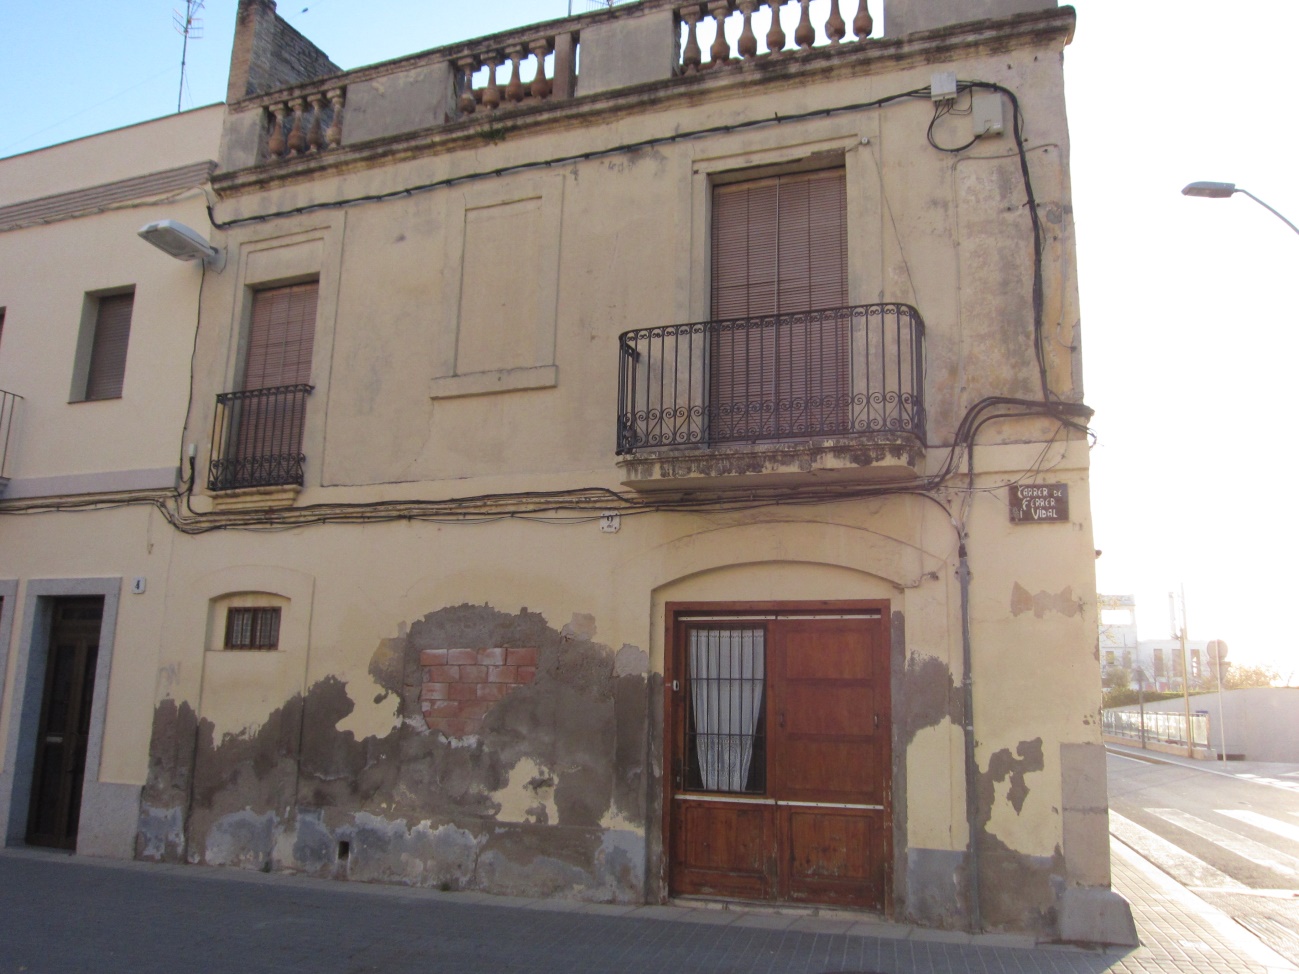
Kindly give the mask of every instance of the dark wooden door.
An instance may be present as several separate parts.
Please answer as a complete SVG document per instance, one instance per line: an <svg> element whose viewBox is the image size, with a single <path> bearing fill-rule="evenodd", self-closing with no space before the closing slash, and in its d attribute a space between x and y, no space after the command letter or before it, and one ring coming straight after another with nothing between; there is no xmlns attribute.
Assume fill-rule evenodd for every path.
<svg viewBox="0 0 1299 974"><path fill-rule="evenodd" d="M88 745L93 691L103 607L103 598L59 599L54 606L42 705L36 749L26 841L30 844L75 849Z"/></svg>
<svg viewBox="0 0 1299 974"><path fill-rule="evenodd" d="M835 904L885 911L889 855L890 700L886 612L881 610L837 616L777 615L762 619L683 621L677 626L670 719L673 762L668 811L670 890L674 893Z"/></svg>

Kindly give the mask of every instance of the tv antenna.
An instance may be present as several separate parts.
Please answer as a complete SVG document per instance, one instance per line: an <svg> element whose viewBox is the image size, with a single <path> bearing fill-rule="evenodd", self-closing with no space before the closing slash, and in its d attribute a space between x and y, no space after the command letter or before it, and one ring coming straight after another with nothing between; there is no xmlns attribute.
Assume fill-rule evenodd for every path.
<svg viewBox="0 0 1299 974"><path fill-rule="evenodd" d="M202 20L196 15L204 8L205 0L187 0L184 14L177 10L173 10L173 21L175 28L183 37L182 53L177 108L178 114L182 109L182 101L186 80L186 65L188 44L191 38L195 40L202 39Z"/></svg>

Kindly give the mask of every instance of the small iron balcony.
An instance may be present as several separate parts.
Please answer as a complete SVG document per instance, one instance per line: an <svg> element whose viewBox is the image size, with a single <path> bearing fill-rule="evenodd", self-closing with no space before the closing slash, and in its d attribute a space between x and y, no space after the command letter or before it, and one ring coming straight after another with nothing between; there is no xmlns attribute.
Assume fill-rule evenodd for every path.
<svg viewBox="0 0 1299 974"><path fill-rule="evenodd" d="M213 447L208 486L213 492L245 488L302 485L305 456L302 452L306 399L314 388L306 383L218 394L213 431Z"/></svg>
<svg viewBox="0 0 1299 974"><path fill-rule="evenodd" d="M911 436L920 447L925 443L923 323L916 309L904 304L877 304L633 330L621 335L617 448L619 456L681 447L707 449L740 444L852 437L870 439L872 434Z"/></svg>

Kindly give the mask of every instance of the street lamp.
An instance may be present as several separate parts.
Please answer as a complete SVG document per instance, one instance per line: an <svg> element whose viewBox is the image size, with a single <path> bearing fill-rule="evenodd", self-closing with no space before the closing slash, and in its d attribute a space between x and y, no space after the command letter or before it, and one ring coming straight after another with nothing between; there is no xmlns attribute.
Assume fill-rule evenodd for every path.
<svg viewBox="0 0 1299 974"><path fill-rule="evenodd" d="M1299 228L1274 208L1245 189L1237 187L1234 183L1205 181L1199 181L1188 184L1182 191L1183 195L1204 198L1227 198L1237 193L1247 196L1282 220L1289 228L1299 234Z"/></svg>

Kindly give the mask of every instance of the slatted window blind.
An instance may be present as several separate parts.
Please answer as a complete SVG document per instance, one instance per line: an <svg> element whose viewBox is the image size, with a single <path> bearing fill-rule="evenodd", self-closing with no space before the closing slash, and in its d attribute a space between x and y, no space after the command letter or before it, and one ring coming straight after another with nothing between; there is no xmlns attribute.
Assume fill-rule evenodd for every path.
<svg viewBox="0 0 1299 974"><path fill-rule="evenodd" d="M309 383L310 379L318 289L317 281L259 291L254 294L243 381L243 390L277 389L282 387ZM250 471L275 468L301 454L305 418L302 395L287 391L248 399L241 403L234 427L236 431L232 458Z"/></svg>
<svg viewBox="0 0 1299 974"><path fill-rule="evenodd" d="M716 322L710 360L710 439L745 440L834 433L845 429L851 397L849 366L850 317L829 311L847 305L846 182L843 169L786 175L714 188L712 230L712 318Z"/></svg>
<svg viewBox="0 0 1299 974"><path fill-rule="evenodd" d="M84 399L89 400L120 398L122 394L133 305L133 293L99 297Z"/></svg>
<svg viewBox="0 0 1299 974"><path fill-rule="evenodd" d="M301 284L258 291L254 296L242 389L251 390L310 382L310 378L318 289L318 282Z"/></svg>

